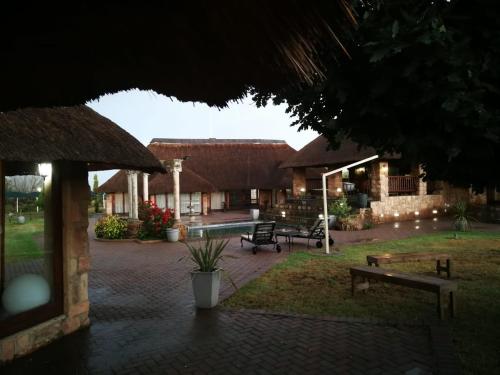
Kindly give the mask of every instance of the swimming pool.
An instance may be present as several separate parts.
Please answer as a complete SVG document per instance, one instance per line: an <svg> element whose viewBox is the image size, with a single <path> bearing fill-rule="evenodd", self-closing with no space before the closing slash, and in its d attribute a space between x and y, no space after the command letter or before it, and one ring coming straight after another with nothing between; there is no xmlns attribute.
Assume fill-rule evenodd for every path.
<svg viewBox="0 0 500 375"><path fill-rule="evenodd" d="M254 225L263 221L250 221L248 222L238 222L217 224L198 226L192 227L188 227L188 239L200 239L207 234L213 238L227 237L242 234L253 231ZM281 224L277 224L275 228L282 228L287 226Z"/></svg>

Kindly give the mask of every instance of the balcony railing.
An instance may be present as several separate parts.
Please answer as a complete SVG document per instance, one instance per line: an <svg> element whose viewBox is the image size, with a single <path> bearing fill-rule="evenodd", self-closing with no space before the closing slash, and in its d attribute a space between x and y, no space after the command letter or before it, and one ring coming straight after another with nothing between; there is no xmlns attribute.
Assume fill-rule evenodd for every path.
<svg viewBox="0 0 500 375"><path fill-rule="evenodd" d="M389 188L389 194L405 194L410 195L418 193L419 176L388 176Z"/></svg>

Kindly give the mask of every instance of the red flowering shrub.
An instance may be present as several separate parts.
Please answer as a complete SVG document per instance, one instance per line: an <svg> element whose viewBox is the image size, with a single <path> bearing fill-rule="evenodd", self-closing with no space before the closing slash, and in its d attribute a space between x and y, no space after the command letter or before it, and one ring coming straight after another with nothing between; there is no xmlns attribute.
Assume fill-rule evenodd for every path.
<svg viewBox="0 0 500 375"><path fill-rule="evenodd" d="M143 221L140 233L139 234L139 238L165 238L166 236L165 229L173 227L174 222L174 218L172 210L168 208L164 210L160 208L152 201L145 201L140 204L139 209L139 220Z"/></svg>

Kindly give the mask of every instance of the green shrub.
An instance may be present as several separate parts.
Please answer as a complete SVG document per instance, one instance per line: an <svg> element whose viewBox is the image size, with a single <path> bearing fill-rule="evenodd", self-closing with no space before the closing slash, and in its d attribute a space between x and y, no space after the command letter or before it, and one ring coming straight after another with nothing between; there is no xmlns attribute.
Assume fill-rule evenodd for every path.
<svg viewBox="0 0 500 375"><path fill-rule="evenodd" d="M121 239L125 238L127 230L127 223L126 219L113 215L109 216L106 216L102 218L96 223L95 228L95 233L97 238L110 239Z"/></svg>
<svg viewBox="0 0 500 375"><path fill-rule="evenodd" d="M329 212L331 215L335 215L337 219L347 218L350 214L352 209L348 202L347 197L343 196L338 199L330 203L328 208Z"/></svg>

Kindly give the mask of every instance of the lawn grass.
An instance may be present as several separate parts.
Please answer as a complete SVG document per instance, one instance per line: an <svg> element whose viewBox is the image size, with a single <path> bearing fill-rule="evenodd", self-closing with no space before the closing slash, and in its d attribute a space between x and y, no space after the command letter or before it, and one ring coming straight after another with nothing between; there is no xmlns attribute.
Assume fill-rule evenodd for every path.
<svg viewBox="0 0 500 375"><path fill-rule="evenodd" d="M228 307L258 309L316 315L346 317L374 318L400 321L437 323L436 300L435 294L388 284L379 283L372 285L366 294L360 293L351 298L349 267L366 264L366 255L372 254L404 252L450 252L453 256L453 268L452 279L458 281L458 316L450 322L452 337L465 373L476 374L498 373L500 366L500 232L475 232L460 234L456 240L451 231L394 241L342 246L340 256L327 256L304 252L292 253L285 262L277 265L259 278L246 285L223 304ZM384 267L408 272L435 275L435 261L392 264Z"/></svg>
<svg viewBox="0 0 500 375"><path fill-rule="evenodd" d="M39 258L43 256L43 250L40 241L43 236L44 220L41 218L36 218L28 221L24 224L10 223L5 223L5 259L7 263Z"/></svg>

